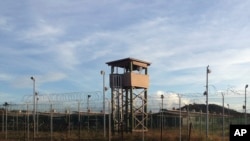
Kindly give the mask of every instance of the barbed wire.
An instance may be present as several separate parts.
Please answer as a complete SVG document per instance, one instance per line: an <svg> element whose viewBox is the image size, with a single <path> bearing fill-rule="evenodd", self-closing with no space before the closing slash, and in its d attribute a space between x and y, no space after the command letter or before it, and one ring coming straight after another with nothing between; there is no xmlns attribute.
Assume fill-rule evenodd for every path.
<svg viewBox="0 0 250 141"><path fill-rule="evenodd" d="M91 99L97 100L101 98L101 92L99 91L95 91L91 92L77 92L63 93L59 93L41 94L37 95L38 100L39 98L39 103L48 103L63 102L80 101L84 101L88 99L88 95L92 96L91 97ZM33 95L25 95L23 98L23 102L28 103L34 102L33 101Z"/></svg>
<svg viewBox="0 0 250 141"><path fill-rule="evenodd" d="M79 111L78 106L80 107L80 111L86 112L88 107L87 100L89 100L89 106L91 109L91 111L100 112L102 109L103 96L101 91L94 91L92 92L80 92L58 93L42 94L38 94L37 99L38 97L37 105L38 111L49 111L50 107L50 104L53 104L53 108L60 112L64 112L68 109L71 111ZM164 108L171 109L175 107L178 108L180 104L182 106L190 104L205 104L205 97L203 93L193 92L195 93L189 93L169 92L165 92L161 95L164 95L163 104ZM224 95L225 101L225 105L230 103L230 107L241 111L244 99L243 94L245 93L241 90L236 90L231 88L224 91L210 92L209 95L209 104L213 104L222 105L222 92ZM147 104L148 110L152 110L156 112L160 109L162 104L162 100L159 93L154 94L147 94ZM23 98L23 104L12 105L12 109L19 109L23 110L27 109L28 104L28 110L33 110L33 95L25 95ZM141 100L133 102L140 106L141 104ZM90 99L88 99L88 95L92 95ZM179 98L181 98L181 103L179 102ZM106 112L108 111L106 108Z"/></svg>

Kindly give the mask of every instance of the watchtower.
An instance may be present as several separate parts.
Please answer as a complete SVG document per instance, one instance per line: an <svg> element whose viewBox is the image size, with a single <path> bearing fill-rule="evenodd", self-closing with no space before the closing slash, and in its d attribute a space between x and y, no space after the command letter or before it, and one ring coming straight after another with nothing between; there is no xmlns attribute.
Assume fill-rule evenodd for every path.
<svg viewBox="0 0 250 141"><path fill-rule="evenodd" d="M147 90L149 86L149 82L148 67L150 63L138 59L130 58L127 58L118 60L115 61L107 62L108 65L111 66L110 81L111 94L112 114L111 127L112 125L112 133L116 132L120 132L127 131L125 132L140 131L146 131L147 129L146 123L147 117Z"/></svg>

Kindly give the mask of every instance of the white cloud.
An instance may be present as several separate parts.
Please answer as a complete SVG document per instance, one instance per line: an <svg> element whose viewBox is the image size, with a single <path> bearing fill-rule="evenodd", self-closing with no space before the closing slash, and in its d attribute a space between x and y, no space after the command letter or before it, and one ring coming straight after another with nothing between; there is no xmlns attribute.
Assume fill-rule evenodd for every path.
<svg viewBox="0 0 250 141"><path fill-rule="evenodd" d="M172 108L174 108L178 109L179 107L179 95L181 99L181 107L183 107L185 105L194 103L191 99L182 94L175 92L166 92L159 90L154 94L150 94L148 97L148 103L149 109L150 109L154 112L158 112L162 105L163 104L164 109L172 110ZM161 95L163 95L163 100L162 102ZM196 100L197 102L197 99Z"/></svg>
<svg viewBox="0 0 250 141"><path fill-rule="evenodd" d="M44 75L41 75L37 76L37 80L38 78L40 82L38 83L46 83L60 81L66 78L67 76L67 75L61 72L49 72Z"/></svg>
<svg viewBox="0 0 250 141"><path fill-rule="evenodd" d="M12 78L9 74L1 73L0 74L0 81L7 81L12 79Z"/></svg>
<svg viewBox="0 0 250 141"><path fill-rule="evenodd" d="M59 45L54 48L55 58L59 60L56 61L60 63L59 64L65 68L72 69L76 66L75 65L79 64L80 62L80 60L78 60L77 55L77 49L76 49L79 45L81 43L77 42L65 42L67 43L63 43Z"/></svg>
<svg viewBox="0 0 250 141"><path fill-rule="evenodd" d="M32 26L28 29L23 30L20 34L20 38L28 42L35 42L43 44L48 43L48 42L53 43L55 41L57 41L57 38L64 34L64 29L63 31L62 27L53 25L48 23L43 20L39 20L41 21L35 22L34 26Z"/></svg>
<svg viewBox="0 0 250 141"><path fill-rule="evenodd" d="M4 17L5 16L0 16L0 30L5 31L11 31L13 28L9 22L8 18Z"/></svg>
<svg viewBox="0 0 250 141"><path fill-rule="evenodd" d="M32 82L30 78L32 76L34 77L36 81L36 85L40 86L47 83L53 82L57 82L62 81L62 80L67 78L67 75L61 72L50 72L48 71L47 73L43 74L36 74L28 76L27 75L23 76L19 76L13 77L13 79L11 81L11 85L16 88L30 88L32 84Z"/></svg>

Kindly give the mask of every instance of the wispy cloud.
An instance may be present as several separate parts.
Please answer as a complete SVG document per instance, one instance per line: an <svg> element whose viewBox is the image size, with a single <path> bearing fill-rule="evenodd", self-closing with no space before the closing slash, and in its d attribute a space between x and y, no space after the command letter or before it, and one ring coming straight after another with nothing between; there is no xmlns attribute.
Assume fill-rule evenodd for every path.
<svg viewBox="0 0 250 141"><path fill-rule="evenodd" d="M40 43L52 41L56 40L57 38L58 37L64 34L64 32L60 27L53 25L51 25L42 20L40 20L40 21L36 23L37 24L33 26L28 29L23 30L25 31L20 32L20 35L21 39L22 39L29 42L36 42Z"/></svg>
<svg viewBox="0 0 250 141"><path fill-rule="evenodd" d="M13 28L11 24L9 22L8 18L7 18L4 16L0 16L0 30L5 31L11 31Z"/></svg>
<svg viewBox="0 0 250 141"><path fill-rule="evenodd" d="M11 85L14 87L19 88L30 88L32 83L32 81L30 79L31 75L32 76L35 78L36 82L37 85L40 86L45 85L43 84L54 82L61 81L66 78L67 78L67 75L61 72L48 72L44 74L36 74L32 75L32 73L29 77L28 75L22 76L17 76L13 78L12 77L11 83L12 81Z"/></svg>
<svg viewBox="0 0 250 141"><path fill-rule="evenodd" d="M8 74L0 73L0 81L8 81L12 79L12 77Z"/></svg>
<svg viewBox="0 0 250 141"><path fill-rule="evenodd" d="M48 72L47 74L43 75L41 75L37 76L37 79L39 79L40 83L46 83L60 81L66 78L67 76L67 75L61 72Z"/></svg>

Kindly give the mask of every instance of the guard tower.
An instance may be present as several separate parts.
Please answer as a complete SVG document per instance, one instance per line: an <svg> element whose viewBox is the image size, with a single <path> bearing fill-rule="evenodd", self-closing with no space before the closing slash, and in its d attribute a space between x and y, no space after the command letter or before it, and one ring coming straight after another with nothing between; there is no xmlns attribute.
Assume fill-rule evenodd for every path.
<svg viewBox="0 0 250 141"><path fill-rule="evenodd" d="M149 82L148 67L150 63L138 59L130 58L123 59L109 62L105 63L111 66L110 81L111 94L112 114L111 127L112 125L112 133L119 132L147 131L146 120L147 122L147 90L149 86Z"/></svg>

